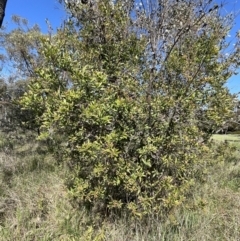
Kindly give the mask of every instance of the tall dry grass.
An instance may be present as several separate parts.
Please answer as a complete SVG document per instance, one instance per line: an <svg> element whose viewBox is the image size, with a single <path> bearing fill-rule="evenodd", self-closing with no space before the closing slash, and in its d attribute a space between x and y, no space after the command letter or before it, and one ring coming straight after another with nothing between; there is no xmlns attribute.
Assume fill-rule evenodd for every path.
<svg viewBox="0 0 240 241"><path fill-rule="evenodd" d="M230 240L235 241L240 240L240 165L238 149L234 152L225 144L219 148L223 151L208 168L205 180L199 180L194 187L183 205L172 211L165 221L150 217L143 222L129 219L128 215L123 213L121 218L115 218L99 223L97 217L94 213L88 213L80 207L77 209L72 207L68 197L68 192L64 184L65 168L56 164L54 158L46 151L45 147L36 142L9 140L2 135L0 139L0 241L6 241L59 240L108 241L142 241L177 240L203 241L212 240Z"/></svg>

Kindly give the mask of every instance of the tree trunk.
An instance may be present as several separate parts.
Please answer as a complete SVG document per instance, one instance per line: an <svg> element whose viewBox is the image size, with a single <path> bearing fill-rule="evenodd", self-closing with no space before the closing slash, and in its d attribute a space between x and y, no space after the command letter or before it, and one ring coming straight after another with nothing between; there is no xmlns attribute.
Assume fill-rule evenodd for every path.
<svg viewBox="0 0 240 241"><path fill-rule="evenodd" d="M1 28L5 14L5 10L7 2L7 0L0 0L0 28Z"/></svg>

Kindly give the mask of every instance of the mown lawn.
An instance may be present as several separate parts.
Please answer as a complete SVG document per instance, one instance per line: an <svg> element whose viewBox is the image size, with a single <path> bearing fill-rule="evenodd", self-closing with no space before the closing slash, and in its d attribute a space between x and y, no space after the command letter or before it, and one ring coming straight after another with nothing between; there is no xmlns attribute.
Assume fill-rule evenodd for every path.
<svg viewBox="0 0 240 241"><path fill-rule="evenodd" d="M225 141L225 140L229 141L233 141L235 142L240 141L240 134L225 134L227 135L223 134L214 134L212 138L215 140L220 141Z"/></svg>
<svg viewBox="0 0 240 241"><path fill-rule="evenodd" d="M226 141L231 144L238 148L239 150L240 148L240 134L214 134L212 138L214 140L220 142Z"/></svg>

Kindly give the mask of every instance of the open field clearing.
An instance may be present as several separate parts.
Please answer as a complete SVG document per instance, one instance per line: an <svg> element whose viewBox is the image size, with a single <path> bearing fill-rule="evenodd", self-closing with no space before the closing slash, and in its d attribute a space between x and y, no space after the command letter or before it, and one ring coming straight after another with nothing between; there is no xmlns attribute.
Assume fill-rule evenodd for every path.
<svg viewBox="0 0 240 241"><path fill-rule="evenodd" d="M220 142L226 141L239 149L240 147L240 134L214 134L212 138L214 140Z"/></svg>
<svg viewBox="0 0 240 241"><path fill-rule="evenodd" d="M238 134L225 134L227 135L221 134L214 134L212 138L215 140L220 141L225 141L225 140L227 141L240 142L240 135Z"/></svg>

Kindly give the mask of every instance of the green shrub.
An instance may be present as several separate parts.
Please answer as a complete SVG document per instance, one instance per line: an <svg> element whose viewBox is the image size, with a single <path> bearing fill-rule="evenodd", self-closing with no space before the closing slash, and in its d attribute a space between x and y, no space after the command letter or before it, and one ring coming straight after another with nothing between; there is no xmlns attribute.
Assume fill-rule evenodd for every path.
<svg viewBox="0 0 240 241"><path fill-rule="evenodd" d="M200 157L209 152L208 141L209 135L202 130L203 122L212 131L232 115L232 97L224 85L234 67L234 54L228 59L223 53L222 37L228 29L220 16L209 13L205 13L209 21L208 33L196 31L204 24L203 18L195 14L199 6L194 0L190 8L184 2L180 10L177 5L172 5L185 16L190 16L189 22L196 22L196 26L191 26L183 33L177 27L172 31L179 31L179 42L172 44L172 37L167 38L167 46L162 50L154 49L152 41L155 37L152 22L142 19L148 19L143 10L139 17L140 25L134 25L131 12L121 1L113 5L107 0L96 2L95 7L69 4L67 7L72 17L52 39L42 36L38 51L41 61L34 70L35 76L29 84L29 88L20 102L23 107L36 115L35 119L41 130L40 139L49 139L61 149L62 160L69 166L70 172L67 182L71 196L77 206L83 206L105 216L126 211L135 217L142 218L150 215L163 216L183 202L195 180L203 177L207 161ZM174 25L170 22L173 18L169 16L169 22L165 22L170 30ZM166 29L158 29L158 34L162 33ZM173 2L167 1L170 7Z"/></svg>

